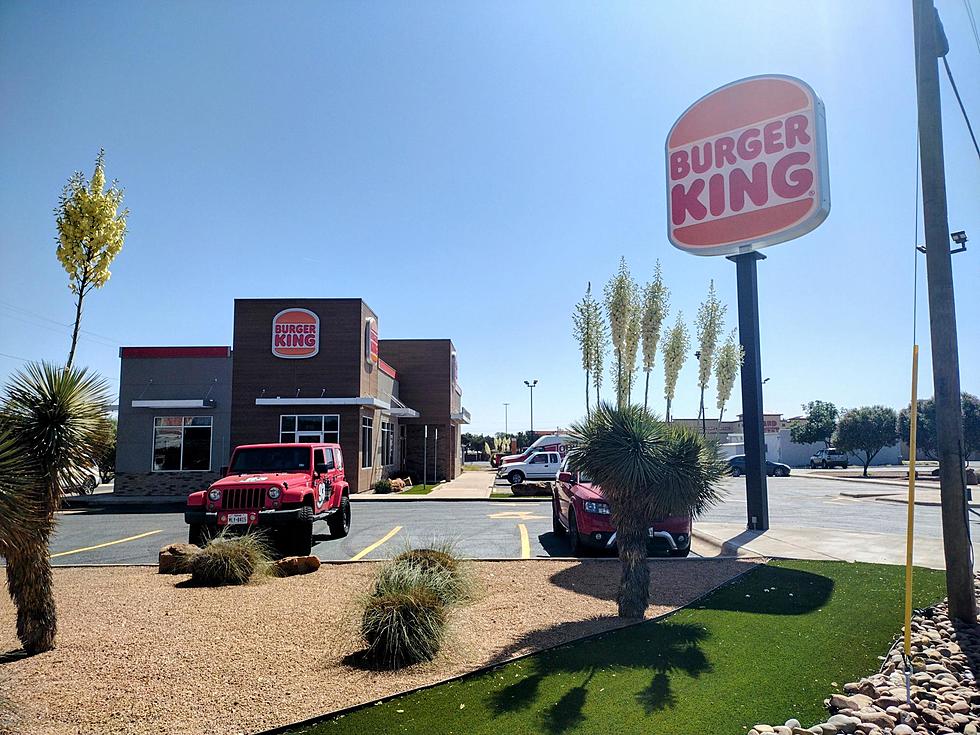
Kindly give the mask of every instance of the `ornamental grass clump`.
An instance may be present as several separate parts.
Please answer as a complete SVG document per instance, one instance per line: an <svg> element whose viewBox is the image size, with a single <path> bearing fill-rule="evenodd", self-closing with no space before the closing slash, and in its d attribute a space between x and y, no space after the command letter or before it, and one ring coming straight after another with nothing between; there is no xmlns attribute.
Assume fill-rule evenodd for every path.
<svg viewBox="0 0 980 735"><path fill-rule="evenodd" d="M254 576L266 574L270 569L271 554L266 540L259 534L251 533L240 536L232 536L222 533L210 540L202 550L191 557L188 563L192 584L206 586L242 585L250 581Z"/></svg>
<svg viewBox="0 0 980 735"><path fill-rule="evenodd" d="M432 660L440 649L446 626L446 606L430 588L419 586L401 591L392 591L373 595L367 600L362 620L361 633L367 645L366 655L371 662L380 667L393 669Z"/></svg>
<svg viewBox="0 0 980 735"><path fill-rule="evenodd" d="M456 559L446 552L434 549L420 549L405 551L380 570L375 586L376 594L401 591L421 587L429 590L447 605L458 603L470 598L471 594L471 586L468 574Z"/></svg>

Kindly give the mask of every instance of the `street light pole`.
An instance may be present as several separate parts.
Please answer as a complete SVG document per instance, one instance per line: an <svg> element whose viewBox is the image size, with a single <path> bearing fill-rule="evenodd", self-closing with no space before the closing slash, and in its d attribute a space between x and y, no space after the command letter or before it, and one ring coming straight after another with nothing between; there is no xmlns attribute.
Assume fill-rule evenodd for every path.
<svg viewBox="0 0 980 735"><path fill-rule="evenodd" d="M538 382L537 378L531 381L525 380L524 383L529 388L530 392L530 431L533 436L534 431L533 426L533 391Z"/></svg>
<svg viewBox="0 0 980 735"><path fill-rule="evenodd" d="M503 404L505 408L505 435L509 435L508 426L508 417L509 403L505 402Z"/></svg>

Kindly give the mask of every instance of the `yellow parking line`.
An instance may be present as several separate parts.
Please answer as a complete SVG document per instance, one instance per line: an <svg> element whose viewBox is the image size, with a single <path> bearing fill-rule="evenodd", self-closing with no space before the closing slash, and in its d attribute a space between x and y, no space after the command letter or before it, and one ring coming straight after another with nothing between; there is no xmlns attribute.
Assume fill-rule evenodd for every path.
<svg viewBox="0 0 980 735"><path fill-rule="evenodd" d="M528 532L526 525L522 523L518 523L518 528L520 532L521 546L521 559L530 559L530 546Z"/></svg>
<svg viewBox="0 0 980 735"><path fill-rule="evenodd" d="M157 534L162 532L162 530L156 530L125 538L107 542L91 546L51 554L49 558L55 558L89 551L136 540Z"/></svg>
<svg viewBox="0 0 980 735"><path fill-rule="evenodd" d="M351 557L351 561L355 561L359 560L376 549L396 535L402 528L402 526L396 526L382 538Z"/></svg>

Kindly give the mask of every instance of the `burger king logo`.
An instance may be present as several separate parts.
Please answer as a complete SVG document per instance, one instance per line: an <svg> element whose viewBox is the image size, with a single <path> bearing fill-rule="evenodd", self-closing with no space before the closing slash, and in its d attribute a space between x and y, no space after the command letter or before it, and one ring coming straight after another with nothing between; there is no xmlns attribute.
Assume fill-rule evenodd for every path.
<svg viewBox="0 0 980 735"><path fill-rule="evenodd" d="M717 255L755 250L801 236L817 227L829 214L830 202L823 104L806 82L787 76L767 75L740 80L720 88L697 101L675 122L666 141L668 218L668 237L677 248L700 255Z"/></svg>
<svg viewBox="0 0 980 735"><path fill-rule="evenodd" d="M272 352L274 356L289 359L296 359L313 357L318 353L319 345L319 317L311 311L300 308L292 308L281 311L273 317L272 332Z"/></svg>

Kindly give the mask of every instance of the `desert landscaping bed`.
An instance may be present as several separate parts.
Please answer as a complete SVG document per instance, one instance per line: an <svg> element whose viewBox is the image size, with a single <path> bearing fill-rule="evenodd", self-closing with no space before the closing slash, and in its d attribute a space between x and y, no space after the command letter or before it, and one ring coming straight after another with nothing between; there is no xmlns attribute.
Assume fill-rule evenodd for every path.
<svg viewBox="0 0 980 735"><path fill-rule="evenodd" d="M450 637L435 662L395 672L363 670L348 657L362 648L358 633L358 599L368 591L377 567L374 563L326 565L314 574L217 589L179 588L181 577L157 575L152 567L56 569L55 590L59 613L58 648L32 658L17 658L13 608L5 594L0 605L2 651L9 651L0 667L0 701L6 700L14 716L15 733L251 733L322 714L413 688L573 639L622 626L626 622L616 616L615 594L620 570L617 560L537 561L473 562L471 568L479 589L475 600L454 612ZM650 618L671 611L753 566L754 560L652 560Z"/></svg>

